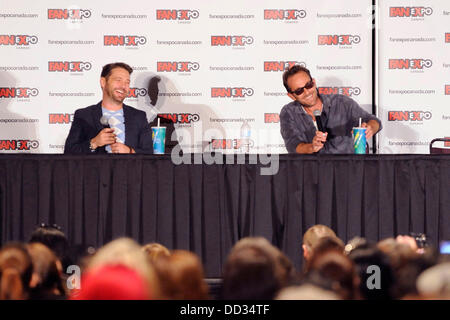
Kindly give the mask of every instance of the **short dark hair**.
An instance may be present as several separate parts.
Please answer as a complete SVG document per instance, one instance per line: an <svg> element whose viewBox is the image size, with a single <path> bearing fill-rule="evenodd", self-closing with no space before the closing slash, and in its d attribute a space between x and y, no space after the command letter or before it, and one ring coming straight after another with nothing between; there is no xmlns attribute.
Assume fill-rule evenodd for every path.
<svg viewBox="0 0 450 320"><path fill-rule="evenodd" d="M114 63L110 63L104 66L103 67L101 74L101 77L108 78L111 73L113 69L118 68L122 68L126 70L131 75L133 71L133 70L128 64L121 62L116 62Z"/></svg>
<svg viewBox="0 0 450 320"><path fill-rule="evenodd" d="M287 83L287 82L289 78L290 77L298 73L299 72L304 72L308 75L311 80L312 78L310 72L307 68L297 64L287 69L286 69L283 74L283 84L286 89L288 93L292 93L292 91L289 87Z"/></svg>

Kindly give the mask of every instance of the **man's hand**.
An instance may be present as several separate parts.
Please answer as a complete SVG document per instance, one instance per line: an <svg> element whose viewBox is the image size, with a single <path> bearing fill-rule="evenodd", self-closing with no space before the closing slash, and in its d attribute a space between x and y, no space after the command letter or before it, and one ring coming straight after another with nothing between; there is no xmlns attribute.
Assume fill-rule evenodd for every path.
<svg viewBox="0 0 450 320"><path fill-rule="evenodd" d="M111 144L111 149L112 153L133 153L133 149L130 147L124 144L117 142L113 144Z"/></svg>
<svg viewBox="0 0 450 320"><path fill-rule="evenodd" d="M325 133L320 131L316 131L316 134L312 141L312 146L313 152L317 152L323 148L325 141L326 143L327 134L329 133Z"/></svg>
<svg viewBox="0 0 450 320"><path fill-rule="evenodd" d="M116 141L116 136L114 133L114 129L110 128L103 128L98 134L98 135L91 140L91 143L94 147L94 149L115 143Z"/></svg>
<svg viewBox="0 0 450 320"><path fill-rule="evenodd" d="M374 136L378 131L379 130L379 126L378 122L374 120L371 120L367 123L365 123L365 122L361 124L361 127L366 128L366 140L368 140Z"/></svg>

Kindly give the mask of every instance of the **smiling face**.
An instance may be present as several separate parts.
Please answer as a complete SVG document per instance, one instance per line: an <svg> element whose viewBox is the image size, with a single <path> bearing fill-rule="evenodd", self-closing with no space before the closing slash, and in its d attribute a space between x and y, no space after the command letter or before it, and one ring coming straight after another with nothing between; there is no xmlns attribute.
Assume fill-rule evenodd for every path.
<svg viewBox="0 0 450 320"><path fill-rule="evenodd" d="M311 80L312 80L314 85L310 89L304 88L303 92L299 95L292 92L287 95L292 99L297 101L305 107L311 107L315 106L319 102L319 98L317 93L315 79L309 79L311 78L306 73L301 71L293 75L288 78L287 83L291 91L295 91L300 88L302 88Z"/></svg>
<svg viewBox="0 0 450 320"><path fill-rule="evenodd" d="M116 104L122 104L124 99L128 96L130 87L130 75L128 71L122 68L118 67L113 69L108 77L101 77L101 86L103 90L103 100L107 99Z"/></svg>

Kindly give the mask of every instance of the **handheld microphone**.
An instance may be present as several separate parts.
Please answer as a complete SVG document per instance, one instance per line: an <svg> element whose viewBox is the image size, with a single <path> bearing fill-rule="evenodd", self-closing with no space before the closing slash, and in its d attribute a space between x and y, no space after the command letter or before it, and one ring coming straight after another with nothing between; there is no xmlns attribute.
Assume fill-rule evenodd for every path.
<svg viewBox="0 0 450 320"><path fill-rule="evenodd" d="M109 117L104 115L100 118L100 123L102 124L103 128L110 128L109 121Z"/></svg>
<svg viewBox="0 0 450 320"><path fill-rule="evenodd" d="M315 116L317 125L319 131L323 132L327 132L324 129L321 118L321 111L317 110L314 110L313 115Z"/></svg>

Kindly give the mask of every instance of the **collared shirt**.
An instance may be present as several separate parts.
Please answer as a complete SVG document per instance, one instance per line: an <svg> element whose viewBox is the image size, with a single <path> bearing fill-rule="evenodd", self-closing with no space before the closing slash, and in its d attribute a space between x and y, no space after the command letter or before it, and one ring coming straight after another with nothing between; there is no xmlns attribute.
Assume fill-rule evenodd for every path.
<svg viewBox="0 0 450 320"><path fill-rule="evenodd" d="M359 117L364 123L373 120L378 122L382 129L381 120L362 109L354 100L347 96L341 95L318 95L323 103L323 108L321 118L324 129L328 132L327 140L323 147L318 153L339 154L354 154L352 134L352 128L359 126ZM295 153L299 143L311 143L317 131L311 116L304 111L302 105L297 101L293 101L283 107L280 113L280 130L287 149L289 153Z"/></svg>

